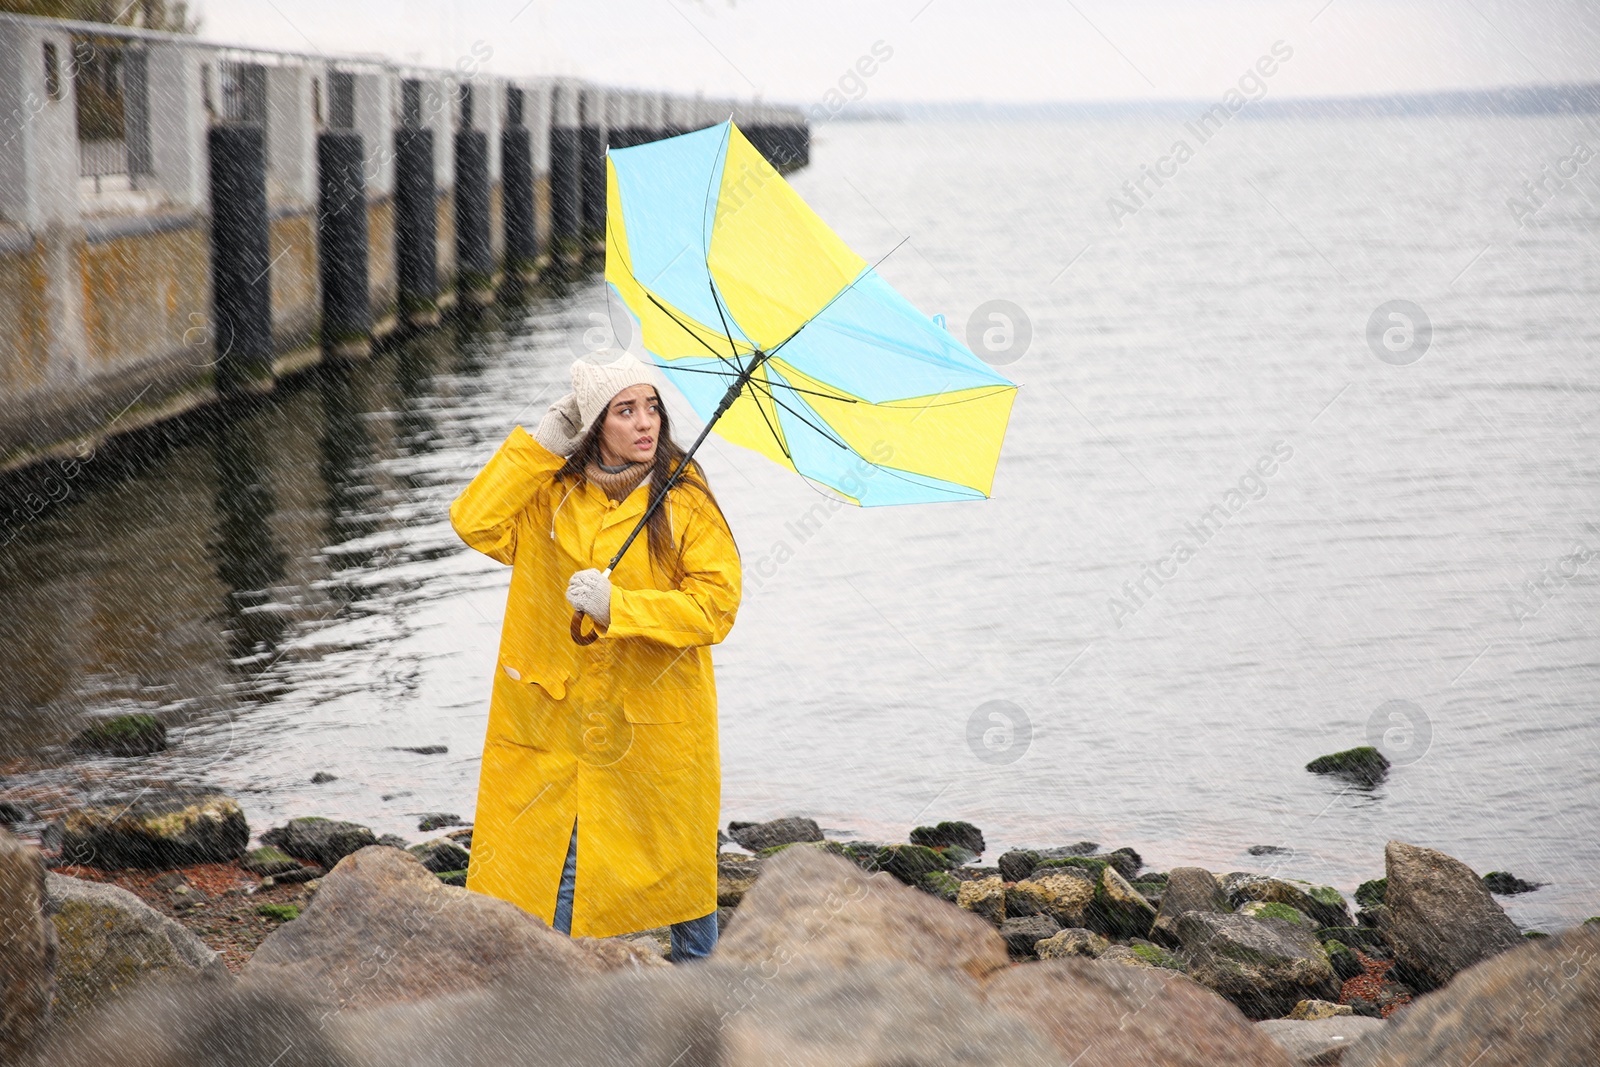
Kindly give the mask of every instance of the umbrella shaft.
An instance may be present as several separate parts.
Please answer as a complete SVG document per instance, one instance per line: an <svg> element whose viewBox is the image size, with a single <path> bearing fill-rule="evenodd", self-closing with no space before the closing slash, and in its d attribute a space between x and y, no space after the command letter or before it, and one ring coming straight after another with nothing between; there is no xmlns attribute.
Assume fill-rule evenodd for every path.
<svg viewBox="0 0 1600 1067"><path fill-rule="evenodd" d="M750 380L757 368L768 358L767 353L758 351L749 365L742 369L736 380L731 384L698 436L670 476L660 494L655 498L619 550L609 563L607 573L614 571L619 562L680 478L697 450L703 443L717 422L735 402L746 383Z"/></svg>

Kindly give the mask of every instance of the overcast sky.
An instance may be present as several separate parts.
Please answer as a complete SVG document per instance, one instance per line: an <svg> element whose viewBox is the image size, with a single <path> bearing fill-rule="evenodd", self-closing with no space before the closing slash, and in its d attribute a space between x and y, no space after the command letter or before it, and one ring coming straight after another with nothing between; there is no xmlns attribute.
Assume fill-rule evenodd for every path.
<svg viewBox="0 0 1600 1067"><path fill-rule="evenodd" d="M1059 100L1217 97L1279 40L1293 52L1272 81L1277 96L1317 96L1600 80L1600 4L1592 0L1413 0L930 0L261 0L198 0L203 37L306 51L377 53L447 67L487 55L486 70L509 74L569 74L607 83L813 103L838 86L870 103L917 100ZM873 74L857 83L847 72L875 47L889 58L867 62Z"/></svg>

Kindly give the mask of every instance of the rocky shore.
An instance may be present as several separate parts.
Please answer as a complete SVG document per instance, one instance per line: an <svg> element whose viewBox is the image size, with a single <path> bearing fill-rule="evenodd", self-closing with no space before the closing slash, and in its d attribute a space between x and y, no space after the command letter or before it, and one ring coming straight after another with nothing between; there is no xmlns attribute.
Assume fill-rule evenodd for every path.
<svg viewBox="0 0 1600 1067"><path fill-rule="evenodd" d="M830 842L809 818L729 823L718 865L719 944L711 962L671 965L665 928L612 939L568 939L512 905L464 890L472 829L444 812L422 818L419 845L336 820L303 817L261 832L257 848L237 803L218 793L172 788L69 812L49 825L39 849L0 831L0 990L0 1061L39 1064L511 1064L532 1048L558 1063L1035 1064L1496 1064L1600 1062L1600 919L1548 939L1519 932L1493 896L1535 887L1502 871L1481 877L1454 858L1416 844L1388 842L1383 873L1354 894L1257 871L1149 870L1136 851L1084 842L1000 853L990 865L981 829L960 821L913 828L905 843Z"/></svg>

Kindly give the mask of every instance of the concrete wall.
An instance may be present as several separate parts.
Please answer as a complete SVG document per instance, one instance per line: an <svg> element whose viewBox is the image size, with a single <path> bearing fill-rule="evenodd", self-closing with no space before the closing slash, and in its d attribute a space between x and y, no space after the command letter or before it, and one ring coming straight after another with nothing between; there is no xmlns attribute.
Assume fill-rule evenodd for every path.
<svg viewBox="0 0 1600 1067"><path fill-rule="evenodd" d="M334 122L332 74L352 75L351 123L362 139L368 230L368 280L376 336L398 325L395 133L402 123L403 83L414 78L422 85L421 123L434 132L438 268L441 284L451 286L455 272L454 133L463 126L462 88L472 87L471 126L487 135L491 250L497 264L505 251L502 131L510 120L508 87L524 91L522 122L531 132L536 225L542 250L551 241L551 130L556 121L656 131L672 123L690 129L724 120L733 105L632 90L620 94L570 79L500 77L414 67L366 57L303 55L223 46L174 35L0 14L0 473L59 455L216 400L215 365L223 355L213 324L208 128L239 116L224 92L223 63L248 63L264 68L271 310L276 374L288 374L326 358L319 343L322 294L318 241L318 136ZM99 188L79 176L73 47L90 37L144 52L148 79L148 174L106 177ZM784 109L792 123L805 123L798 109Z"/></svg>

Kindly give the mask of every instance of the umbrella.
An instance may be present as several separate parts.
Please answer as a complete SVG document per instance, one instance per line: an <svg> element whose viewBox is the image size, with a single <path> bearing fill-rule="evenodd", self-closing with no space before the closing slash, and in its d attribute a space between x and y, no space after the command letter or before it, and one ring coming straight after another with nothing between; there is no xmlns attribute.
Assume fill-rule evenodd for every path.
<svg viewBox="0 0 1600 1067"><path fill-rule="evenodd" d="M705 424L673 479L713 429L729 441L753 449L853 504L871 506L987 498L1016 389L939 325L915 309L817 216L731 121L702 130L607 153L607 281L638 322L644 346L667 378L681 391ZM607 568L613 568L649 520L648 511ZM580 632L581 615L573 616L573 638L588 643Z"/></svg>

